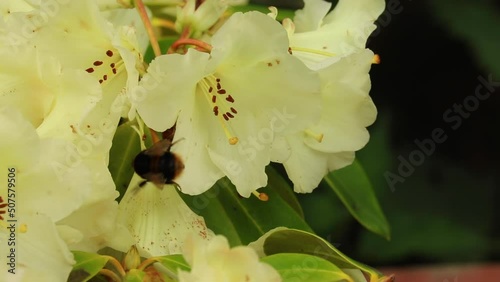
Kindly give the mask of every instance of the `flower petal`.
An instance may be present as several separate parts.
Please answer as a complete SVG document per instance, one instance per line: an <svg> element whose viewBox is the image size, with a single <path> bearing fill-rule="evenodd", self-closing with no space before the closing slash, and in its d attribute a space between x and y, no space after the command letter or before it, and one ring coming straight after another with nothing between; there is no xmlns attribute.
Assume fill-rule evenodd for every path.
<svg viewBox="0 0 500 282"><path fill-rule="evenodd" d="M294 184L294 191L298 193L303 193L310 192L317 187L322 178L328 173L327 162L327 154L315 150L308 147L303 141L303 136L300 134L296 134L288 137L287 139L292 149L292 153L286 162L283 163L284 166L290 179Z"/></svg>
<svg viewBox="0 0 500 282"><path fill-rule="evenodd" d="M293 21L295 25L295 32L305 32L317 30L321 26L323 22L323 18L326 16L332 5L330 2L313 0L304 0L304 8L296 11L294 16Z"/></svg>
<svg viewBox="0 0 500 282"><path fill-rule="evenodd" d="M345 56L364 48L368 37L376 28L374 22L383 11L385 6L385 1L379 0L340 0L334 9L323 20L323 25L316 30L311 30L304 32L296 32L290 39L290 46L312 49L330 53L335 56ZM315 1L311 0L306 2L305 12L311 10L315 11L319 5L325 5L326 1L318 0ZM312 60L309 56L305 58Z"/></svg>
<svg viewBox="0 0 500 282"><path fill-rule="evenodd" d="M322 95L324 108L322 112L322 116L319 124L311 128L311 131L319 134L323 134L323 140L320 142L312 138L307 138L306 143L313 148L319 151L328 152L356 151L362 148L369 140L369 134L366 127L372 124L376 119L377 111L369 95L370 85L369 71L371 66L371 61L373 57L373 52L367 49L344 58L324 69L319 71L323 84Z"/></svg>
<svg viewBox="0 0 500 282"><path fill-rule="evenodd" d="M204 53L193 50L189 50L186 55L180 55L176 54L159 56L152 61L147 72L142 79L138 87L132 90L129 94L130 99L147 126L159 132L165 131L174 125L181 109L185 109L191 107L195 92L196 84L202 77L209 55Z"/></svg>
<svg viewBox="0 0 500 282"><path fill-rule="evenodd" d="M55 226L51 219L46 216L38 214L39 215L24 215L18 219L16 242L16 252L17 264L15 268L16 274L11 276L10 272L1 274L8 277L5 281L66 281L74 263L73 256L62 239L61 239ZM7 236L8 229L2 227L0 231L0 236ZM7 255L3 254L0 259L2 265L6 265ZM2 237L2 242L5 242Z"/></svg>
<svg viewBox="0 0 500 282"><path fill-rule="evenodd" d="M287 139L292 149L292 153L288 160L283 163L289 178L294 184L294 191L298 193L308 193L317 187L323 178L328 172L339 169L348 165L354 161L354 152L326 153L314 150L305 144L300 136L296 135L294 136L289 136Z"/></svg>
<svg viewBox="0 0 500 282"><path fill-rule="evenodd" d="M160 189L150 183L148 183L142 187L134 187L136 183L140 182L139 176L135 175L131 182L132 183L119 206L119 210L118 221L126 226L132 234L142 256L160 256L181 253L184 243L184 239L190 234L207 241L213 234L206 226L203 218L193 213L182 200L173 186L167 185Z"/></svg>
<svg viewBox="0 0 500 282"><path fill-rule="evenodd" d="M258 256L252 248L245 246L239 246L231 249L228 242L225 237L219 235L207 242L203 242L198 239L188 237L186 241L186 248L183 253L186 260L191 266L191 272L179 271L179 281L183 282L226 281L265 281L274 282L281 281L280 275L274 268L267 264L259 261Z"/></svg>

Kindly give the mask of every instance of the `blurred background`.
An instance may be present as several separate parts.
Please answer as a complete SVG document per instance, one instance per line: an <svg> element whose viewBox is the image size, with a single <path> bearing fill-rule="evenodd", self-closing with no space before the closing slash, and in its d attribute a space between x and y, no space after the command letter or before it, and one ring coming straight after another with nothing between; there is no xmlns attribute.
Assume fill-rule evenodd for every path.
<svg viewBox="0 0 500 282"><path fill-rule="evenodd" d="M371 71L372 83L371 95L380 112L376 123L370 127L371 142L357 155L371 179L383 210L391 226L392 238L388 241L368 231L356 222L331 190L325 189L300 197L308 221L316 232L336 245L341 250L353 258L375 267L462 263L490 263L500 260L500 193L499 189L500 117L500 2L484 0L468 1L445 0L433 1L389 0L388 5L393 7L392 12L387 9L377 22L378 28L368 42L368 47L381 56L381 64L373 66ZM422 151L417 144L432 139L435 129L441 132L441 138L447 140L435 145L435 149L421 154L415 151ZM300 8L303 1L266 1L266 3L288 8ZM403 177L397 171L403 159L411 163L410 155L413 159L413 169ZM388 182L388 175L400 175L395 178ZM484 281L462 279L458 281ZM477 90L483 99L478 99Z"/></svg>

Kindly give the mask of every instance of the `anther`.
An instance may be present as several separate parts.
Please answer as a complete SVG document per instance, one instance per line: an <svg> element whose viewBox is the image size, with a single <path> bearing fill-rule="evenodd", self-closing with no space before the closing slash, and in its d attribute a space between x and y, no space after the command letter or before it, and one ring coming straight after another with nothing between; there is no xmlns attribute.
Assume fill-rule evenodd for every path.
<svg viewBox="0 0 500 282"><path fill-rule="evenodd" d="M377 54L376 53L373 57L372 62L372 64L380 64L381 60L379 55Z"/></svg>
<svg viewBox="0 0 500 282"><path fill-rule="evenodd" d="M238 143L239 139L236 137L231 137L230 139L229 137L229 141L228 139L230 145L234 145Z"/></svg>
<svg viewBox="0 0 500 282"><path fill-rule="evenodd" d="M323 133L319 133L319 134L312 131L308 129L309 130L305 130L305 133L316 140L319 143L321 143L323 139L324 135Z"/></svg>
<svg viewBox="0 0 500 282"><path fill-rule="evenodd" d="M256 191L254 191L251 193L259 199L259 200L263 201L267 201L269 200L269 196L265 193L260 193Z"/></svg>

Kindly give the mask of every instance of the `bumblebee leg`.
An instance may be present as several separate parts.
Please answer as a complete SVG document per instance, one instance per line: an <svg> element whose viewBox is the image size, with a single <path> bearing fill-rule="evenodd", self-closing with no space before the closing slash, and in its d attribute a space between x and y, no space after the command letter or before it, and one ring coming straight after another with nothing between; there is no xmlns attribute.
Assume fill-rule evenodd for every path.
<svg viewBox="0 0 500 282"><path fill-rule="evenodd" d="M179 184L174 181L170 181L166 182L166 184L170 184L175 186L178 190L182 192L182 190Z"/></svg>
<svg viewBox="0 0 500 282"><path fill-rule="evenodd" d="M141 188L148 182L148 180L144 180L140 182L138 186Z"/></svg>

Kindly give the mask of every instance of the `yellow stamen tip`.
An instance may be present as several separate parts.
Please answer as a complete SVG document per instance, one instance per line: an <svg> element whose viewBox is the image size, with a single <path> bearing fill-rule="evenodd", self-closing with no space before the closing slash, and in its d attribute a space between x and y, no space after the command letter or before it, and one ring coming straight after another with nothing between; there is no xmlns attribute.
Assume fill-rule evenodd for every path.
<svg viewBox="0 0 500 282"><path fill-rule="evenodd" d="M324 134L322 133L318 133L320 134L310 131L312 130L306 130L305 133L316 140L319 143L321 143L324 137Z"/></svg>
<svg viewBox="0 0 500 282"><path fill-rule="evenodd" d="M322 142L324 135L325 134L320 134L318 135L316 140L320 143Z"/></svg>
<svg viewBox="0 0 500 282"><path fill-rule="evenodd" d="M229 143L230 145L234 145L238 143L239 139L236 137L233 137L229 138Z"/></svg>
<svg viewBox="0 0 500 282"><path fill-rule="evenodd" d="M256 191L254 191L251 193L259 199L259 200L264 201L264 202L269 200L269 196L265 193L260 193Z"/></svg>
<svg viewBox="0 0 500 282"><path fill-rule="evenodd" d="M372 62L372 64L380 64L381 60L379 55L377 54L376 53L373 57Z"/></svg>

